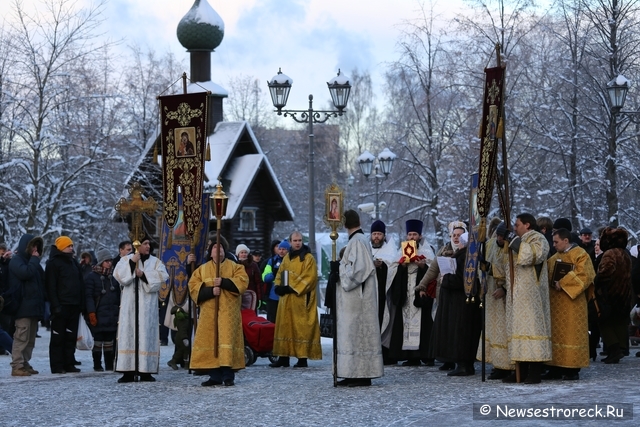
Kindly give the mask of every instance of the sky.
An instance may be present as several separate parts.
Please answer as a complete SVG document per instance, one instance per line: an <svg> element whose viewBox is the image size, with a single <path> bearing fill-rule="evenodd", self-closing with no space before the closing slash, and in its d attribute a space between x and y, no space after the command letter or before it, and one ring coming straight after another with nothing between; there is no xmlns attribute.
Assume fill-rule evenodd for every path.
<svg viewBox="0 0 640 427"><path fill-rule="evenodd" d="M375 87L379 89L387 63L397 58L396 45L403 23L418 16L420 3L416 0L237 0L230 1L208 0L213 9L220 15L225 25L225 35L221 44L212 55L212 80L228 90L227 84L231 77L239 75L256 77L267 94L267 83L280 69L294 80L287 108L307 109L309 94L314 94L315 108L324 107L330 98L326 83L340 70L348 75L355 68L371 72ZM143 47L151 47L158 52L170 50L188 66L189 55L176 38L176 26L194 3L189 0L108 0L104 13L105 23L104 28L113 39L125 38L125 44L134 42ZM451 0L435 5L444 15L462 11L462 0ZM77 0L87 5L91 0ZM24 0L36 4L40 0Z"/></svg>

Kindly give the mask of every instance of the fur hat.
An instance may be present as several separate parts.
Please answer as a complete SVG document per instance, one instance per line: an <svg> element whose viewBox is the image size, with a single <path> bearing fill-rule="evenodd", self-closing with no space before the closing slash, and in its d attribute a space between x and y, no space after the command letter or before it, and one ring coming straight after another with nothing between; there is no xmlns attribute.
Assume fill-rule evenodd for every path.
<svg viewBox="0 0 640 427"><path fill-rule="evenodd" d="M280 248L287 249L285 250L289 251L291 250L291 246L289 242L286 240L282 240L278 246Z"/></svg>
<svg viewBox="0 0 640 427"><path fill-rule="evenodd" d="M604 252L610 249L616 248L625 249L627 245L628 241L628 232L622 228L618 228L606 227L602 232L600 238L600 249Z"/></svg>
<svg viewBox="0 0 640 427"><path fill-rule="evenodd" d="M251 252L249 248L245 245L243 244L238 244L235 251L236 256L239 256L239 253L244 250L245 251L248 253L250 253Z"/></svg>
<svg viewBox="0 0 640 427"><path fill-rule="evenodd" d="M68 247L69 246L73 245L73 242L69 237L65 236L59 236L55 241L55 245L58 250L61 251Z"/></svg>
<svg viewBox="0 0 640 427"><path fill-rule="evenodd" d="M416 232L420 235L422 235L423 226L423 222L419 220L415 219L411 219L406 221L406 232L407 234L411 232Z"/></svg>
<svg viewBox="0 0 640 427"><path fill-rule="evenodd" d="M105 261L108 260L112 260L113 258L110 253L109 250L103 248L97 251L97 255L96 256L97 260L97 264L100 265Z"/></svg>
<svg viewBox="0 0 640 427"><path fill-rule="evenodd" d="M371 224L371 228L370 233L377 232L381 232L382 234L386 234L386 226L384 222L380 220L376 220Z"/></svg>
<svg viewBox="0 0 640 427"><path fill-rule="evenodd" d="M572 226L571 221L567 218L558 218L553 224L553 229L558 229L563 228L569 230L567 231L572 231Z"/></svg>

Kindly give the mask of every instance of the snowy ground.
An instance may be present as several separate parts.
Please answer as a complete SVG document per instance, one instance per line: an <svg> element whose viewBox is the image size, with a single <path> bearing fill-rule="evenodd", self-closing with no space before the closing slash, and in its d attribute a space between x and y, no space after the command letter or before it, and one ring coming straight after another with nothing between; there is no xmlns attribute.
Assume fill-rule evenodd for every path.
<svg viewBox="0 0 640 427"><path fill-rule="evenodd" d="M538 404L631 404L639 402L638 373L640 369L640 358L634 357L637 347L617 365L605 365L599 361L582 370L580 382L551 381L536 385L508 385L493 381L482 382L479 372L473 377L448 377L436 367L386 367L384 377L373 381L373 386L366 388L333 388L331 369L331 340L323 338L323 361L310 361L308 369L268 368L269 359L261 358L253 365L237 374L235 387L201 387L199 383L207 377L189 375L186 370L173 371L166 364L173 352L173 346L162 347L161 367L155 383L117 384L118 373L93 373L90 351L78 351L75 356L82 362L80 374L50 375L48 360L49 333L41 327L31 365L42 373L31 377L10 377L9 356L0 356L0 378L2 394L0 401L0 426L177 426L428 426L494 425L495 421L473 419L473 404L527 405ZM516 426L533 425L610 425L610 420L586 421L535 420L517 422ZM632 425L633 421L628 419L615 425Z"/></svg>

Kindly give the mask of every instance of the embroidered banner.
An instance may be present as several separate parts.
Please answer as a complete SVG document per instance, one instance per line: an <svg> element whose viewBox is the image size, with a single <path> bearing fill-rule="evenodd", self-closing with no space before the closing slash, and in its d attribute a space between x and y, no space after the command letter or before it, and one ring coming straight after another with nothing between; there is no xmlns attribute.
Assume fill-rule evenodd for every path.
<svg viewBox="0 0 640 427"><path fill-rule="evenodd" d="M473 296L477 294L477 290L475 286L476 280L476 275L478 264L478 258L480 247L480 243L478 240L478 232L480 224L480 219L477 201L478 199L478 189L479 175L475 173L471 175L471 185L469 217L469 225L467 251L465 260L464 279L464 286L467 297Z"/></svg>
<svg viewBox="0 0 640 427"><path fill-rule="evenodd" d="M159 97L159 101L161 116L161 132L163 183L163 214L164 220L169 227L173 228L178 220L178 186L182 191L182 203L185 228L187 236L194 236L201 216L201 202L203 187L205 152L207 129L207 92L200 93L166 96Z"/></svg>
<svg viewBox="0 0 640 427"><path fill-rule="evenodd" d="M179 211L175 227L171 228L163 221L161 231L159 252L169 274L169 279L168 283L163 284L159 292L159 300L165 301L171 289L175 304L182 305L187 296L188 289L187 258L193 249L196 259L195 264L196 268L203 263L206 257L206 250L208 239L208 229L210 206L210 194L204 193L201 198L201 217L198 222L195 235L191 237L187 235L182 208ZM181 194L177 194L180 202Z"/></svg>
<svg viewBox="0 0 640 427"><path fill-rule="evenodd" d="M483 112L479 137L481 142L478 180L477 201L478 213L481 219L477 237L481 243L486 240L486 219L490 208L497 167L497 142L502 136L504 129L502 113L505 68L499 67L485 69L485 81L483 101Z"/></svg>

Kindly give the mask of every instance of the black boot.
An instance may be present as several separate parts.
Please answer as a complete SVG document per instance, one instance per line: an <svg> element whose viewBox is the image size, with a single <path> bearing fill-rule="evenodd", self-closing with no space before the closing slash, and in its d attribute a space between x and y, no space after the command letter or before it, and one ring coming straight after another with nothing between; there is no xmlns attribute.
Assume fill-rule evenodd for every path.
<svg viewBox="0 0 640 427"><path fill-rule="evenodd" d="M617 344L611 344L607 346L608 356L602 361L606 364L617 364L619 361L623 356L623 354L619 346L619 344L615 343Z"/></svg>
<svg viewBox="0 0 640 427"><path fill-rule="evenodd" d="M114 359L115 353L112 351L105 351L104 354L105 366L105 370L108 371L113 371L114 369Z"/></svg>
<svg viewBox="0 0 640 427"><path fill-rule="evenodd" d="M104 370L101 364L102 350L102 348L100 348L100 352L96 351L92 351L93 363L93 370L99 372L103 372Z"/></svg>
<svg viewBox="0 0 640 427"><path fill-rule="evenodd" d="M445 362L445 363L437 369L442 370L444 371L447 370L453 370L455 367L455 363L451 362Z"/></svg>
<svg viewBox="0 0 640 427"><path fill-rule="evenodd" d="M458 362L456 369L452 371L447 374L449 376L468 376L473 375L475 374L475 370L473 364L473 362L460 362L459 364Z"/></svg>
<svg viewBox="0 0 640 427"><path fill-rule="evenodd" d="M541 382L542 362L530 362L529 365L528 374L525 380L524 379L525 384L537 384Z"/></svg>
<svg viewBox="0 0 640 427"><path fill-rule="evenodd" d="M274 368L281 367L289 367L290 365L289 357L279 357L277 361L273 363L269 364L269 366Z"/></svg>
<svg viewBox="0 0 640 427"><path fill-rule="evenodd" d="M304 368L308 367L307 358L298 358L298 362L292 367L296 368Z"/></svg>

